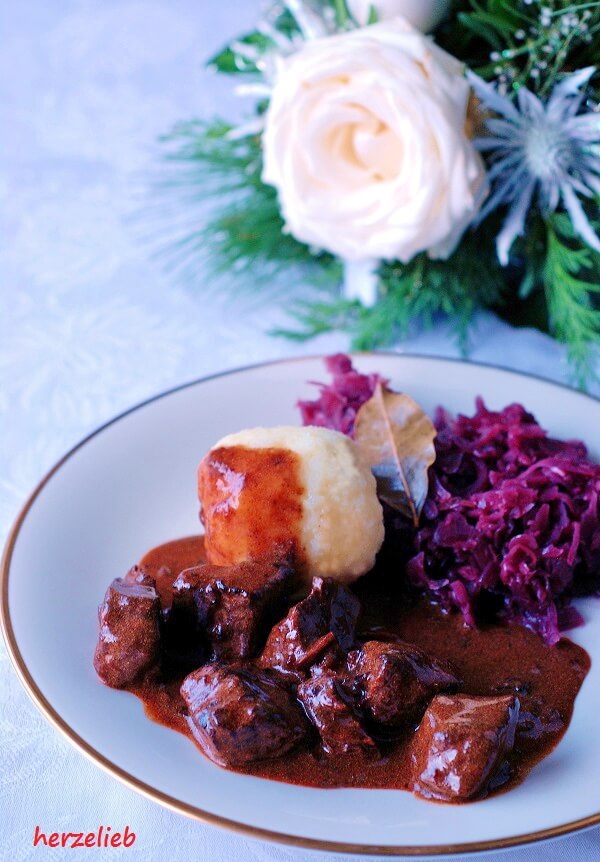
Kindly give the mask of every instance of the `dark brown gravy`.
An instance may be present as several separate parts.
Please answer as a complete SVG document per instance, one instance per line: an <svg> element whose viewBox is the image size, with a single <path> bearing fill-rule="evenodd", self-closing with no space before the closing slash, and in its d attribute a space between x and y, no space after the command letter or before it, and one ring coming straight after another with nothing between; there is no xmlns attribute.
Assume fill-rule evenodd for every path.
<svg viewBox="0 0 600 862"><path fill-rule="evenodd" d="M511 757L510 777L501 790L521 782L535 764L550 753L566 731L571 718L575 699L592 662L586 651L564 637L555 647L546 646L536 634L517 626L493 626L483 629L467 629L457 615L446 616L426 602L404 609L367 578L355 587L363 606L358 632L370 638L392 639L397 637L417 645L437 658L450 660L464 681L460 691L470 694L483 695L516 693L521 703L521 715L515 748ZM250 765L238 771L279 781L317 787L407 788L409 782L407 749L412 735L409 731L404 737L382 743L383 758L373 762L350 756L321 756L318 750L301 750L279 759ZM170 601L171 583L181 570L202 561L204 553L202 537L192 537L167 543L152 550L141 559L141 565L154 577L165 607ZM185 707L179 692L182 677L158 682L150 676L127 689L143 701L147 717L192 737L185 720Z"/></svg>

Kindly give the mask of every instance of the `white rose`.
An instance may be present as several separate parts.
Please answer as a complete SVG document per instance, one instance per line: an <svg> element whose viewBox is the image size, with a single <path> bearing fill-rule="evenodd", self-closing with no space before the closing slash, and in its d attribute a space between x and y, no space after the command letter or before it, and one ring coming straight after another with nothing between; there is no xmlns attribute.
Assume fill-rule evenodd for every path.
<svg viewBox="0 0 600 862"><path fill-rule="evenodd" d="M371 8L375 9L379 21L383 21L398 17L402 17L409 21L412 25L423 32L429 32L435 28L443 18L448 10L450 0L347 0L348 9L358 23L364 26L368 22Z"/></svg>
<svg viewBox="0 0 600 862"><path fill-rule="evenodd" d="M349 261L370 258L409 260L424 249L435 257L448 257L479 207L485 186L484 164L464 131L470 90L460 63L400 18L395 20L307 42L299 51L281 61L265 121L263 140L264 166L263 181L276 187L287 228L301 242L323 248Z"/></svg>

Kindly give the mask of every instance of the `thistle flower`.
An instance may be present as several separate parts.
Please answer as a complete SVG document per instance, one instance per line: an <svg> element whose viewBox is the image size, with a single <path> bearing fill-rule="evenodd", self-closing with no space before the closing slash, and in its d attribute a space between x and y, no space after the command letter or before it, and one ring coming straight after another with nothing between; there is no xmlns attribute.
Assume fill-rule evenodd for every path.
<svg viewBox="0 0 600 862"><path fill-rule="evenodd" d="M523 234L527 215L535 195L542 215L554 212L561 202L569 215L574 229L591 248L600 252L600 241L585 213L580 197L597 200L600 196L600 113L594 111L580 112L585 95L583 89L595 71L594 66L566 75L554 88L549 98L544 102L526 87L519 88L516 104L472 73L468 73L469 80L483 107L495 114L484 121L488 135L475 140L475 147L488 154L491 195L477 217L477 225L497 207L508 206L507 216L496 242L498 257L503 266L508 263L510 250L516 238Z"/></svg>

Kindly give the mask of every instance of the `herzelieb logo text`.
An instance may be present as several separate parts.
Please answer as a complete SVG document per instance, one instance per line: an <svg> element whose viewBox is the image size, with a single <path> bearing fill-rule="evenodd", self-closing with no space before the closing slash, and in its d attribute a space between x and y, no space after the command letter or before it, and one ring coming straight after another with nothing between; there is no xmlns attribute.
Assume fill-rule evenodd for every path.
<svg viewBox="0 0 600 862"><path fill-rule="evenodd" d="M132 847L136 840L136 835L127 824L122 832L113 830L111 826L99 826L95 832L45 832L41 830L40 826L36 824L33 839L33 847L67 848L71 849L80 848L101 848Z"/></svg>

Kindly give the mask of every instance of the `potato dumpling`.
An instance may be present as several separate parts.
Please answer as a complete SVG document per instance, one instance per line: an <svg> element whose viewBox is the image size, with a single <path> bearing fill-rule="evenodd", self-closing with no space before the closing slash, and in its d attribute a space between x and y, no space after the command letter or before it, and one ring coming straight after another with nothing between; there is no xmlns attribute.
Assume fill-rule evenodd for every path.
<svg viewBox="0 0 600 862"><path fill-rule="evenodd" d="M377 496L375 479L353 441L341 433L321 428L282 426L244 430L221 439L203 459L198 469L198 487L208 560L216 565L229 565L270 552L280 546L293 546L303 575L307 579L316 576L334 577L343 582L352 582L371 568L384 537L383 512Z"/></svg>

